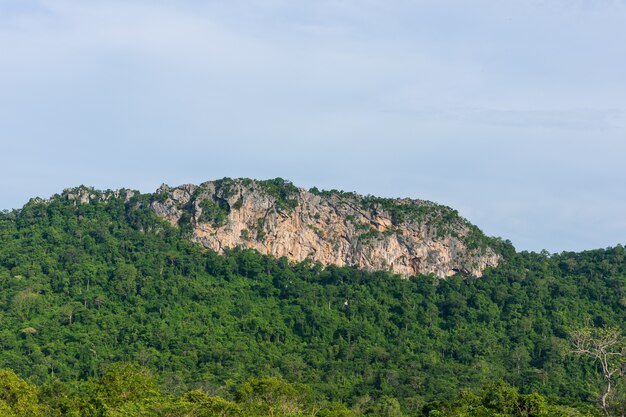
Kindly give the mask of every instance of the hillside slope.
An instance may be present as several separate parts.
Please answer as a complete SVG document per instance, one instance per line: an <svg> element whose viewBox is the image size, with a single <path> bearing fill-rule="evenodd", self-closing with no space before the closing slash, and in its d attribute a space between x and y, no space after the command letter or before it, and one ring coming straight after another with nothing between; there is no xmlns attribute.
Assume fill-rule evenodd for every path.
<svg viewBox="0 0 626 417"><path fill-rule="evenodd" d="M156 371L167 393L200 386L209 390L228 389L252 376L282 375L290 381L308 383L325 398L358 406L387 397L396 397L409 415L418 415L426 402L452 398L462 388L475 390L499 378L527 392L534 390L570 404L595 401L602 379L591 362L567 356L570 331L589 324L626 329L626 255L623 247L557 255L518 253L504 244L499 247L501 262L478 279L456 275L443 280L427 275L404 280L386 271L369 272L350 267L291 262L244 249L224 249L222 255L189 241L192 220L173 226L153 212L154 203L167 199L167 195L138 194L127 190L100 192L82 186L46 200L33 199L21 209L0 214L0 368L9 368L39 383L57 378L69 381L98 377L107 363L133 361Z"/></svg>

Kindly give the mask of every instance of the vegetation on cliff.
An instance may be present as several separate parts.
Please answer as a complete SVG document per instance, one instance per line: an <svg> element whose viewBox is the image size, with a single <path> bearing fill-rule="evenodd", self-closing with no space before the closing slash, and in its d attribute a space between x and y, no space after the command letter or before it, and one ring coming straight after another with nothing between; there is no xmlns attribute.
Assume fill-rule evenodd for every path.
<svg viewBox="0 0 626 417"><path fill-rule="evenodd" d="M291 261L303 261L307 259L326 265L353 266L370 271L387 270L406 277L432 273L442 278L460 272L466 275L481 276L485 267L496 266L500 258L497 253L506 243L486 236L477 228L451 208L423 200L381 198L337 191L303 190L280 178L265 181L223 178L198 185L188 184L176 187L162 186L154 197L151 206L155 213L184 230L189 239L218 252L239 247L255 250L278 257L285 256Z"/></svg>

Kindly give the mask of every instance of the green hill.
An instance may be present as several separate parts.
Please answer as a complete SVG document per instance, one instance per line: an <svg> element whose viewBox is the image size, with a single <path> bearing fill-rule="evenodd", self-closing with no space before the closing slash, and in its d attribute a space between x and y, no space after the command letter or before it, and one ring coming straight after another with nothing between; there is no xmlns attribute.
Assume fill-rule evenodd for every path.
<svg viewBox="0 0 626 417"><path fill-rule="evenodd" d="M478 405L500 415L521 415L520 411L490 408L485 388L500 380L505 384L490 390L523 402L532 398L522 396L536 391L551 404L592 409L602 389L602 379L593 362L569 355L571 332L585 326L626 328L626 265L623 247L555 255L515 252L510 244L496 240L502 261L497 268L487 268L482 279L457 275L441 281L433 275L403 279L397 275L302 262L295 264L250 250L227 249L221 255L188 241L181 230L156 216L149 206L159 195L94 192L100 197L81 202L58 195L49 200L32 200L20 210L0 213L0 368L7 368L40 387L41 401L59 412L57 383L85 404L69 406L85 415L117 415L124 408L109 406L102 394L112 383L104 378L126 361L144 368L132 368L135 376L150 371L154 376L154 390L169 401L193 403L190 391L197 389L226 398L243 408L265 377L284 385L298 393L310 390L316 404L323 404L328 415L345 415L331 407L339 402L356 414L373 415L478 415ZM617 411L622 393L618 382L612 403ZM174 415L154 412L125 411L126 415ZM0 381L16 381L8 373ZM252 415L271 415L259 409ZM0 386L0 412L4 392Z"/></svg>

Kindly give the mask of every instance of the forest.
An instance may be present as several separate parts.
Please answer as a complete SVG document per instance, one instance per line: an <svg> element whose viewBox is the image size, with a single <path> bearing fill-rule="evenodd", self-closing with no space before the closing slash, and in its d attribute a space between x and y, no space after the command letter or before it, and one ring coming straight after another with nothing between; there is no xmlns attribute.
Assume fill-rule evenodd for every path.
<svg viewBox="0 0 626 417"><path fill-rule="evenodd" d="M139 193L127 201L120 197L78 203L58 195L49 201L33 199L21 209L0 213L0 414L8 416L536 416L570 416L603 415L600 400L607 382L596 359L574 354L573 336L582 329L617 329L620 336L626 329L626 264L623 246L573 253L560 254L517 252L509 242L499 241L503 262L480 278L457 276L442 280L430 275L403 279L392 274L276 259L252 251L234 249L218 254L187 241L184 231L157 218L148 208L155 195ZM621 416L626 408L626 383L614 375L606 412Z"/></svg>

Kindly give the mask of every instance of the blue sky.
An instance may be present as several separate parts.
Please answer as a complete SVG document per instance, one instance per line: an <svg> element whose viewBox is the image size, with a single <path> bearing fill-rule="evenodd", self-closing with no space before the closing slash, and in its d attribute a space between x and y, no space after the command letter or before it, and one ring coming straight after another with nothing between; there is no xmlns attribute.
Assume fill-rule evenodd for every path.
<svg viewBox="0 0 626 417"><path fill-rule="evenodd" d="M626 2L620 0L428 1L237 1L0 0L0 149L0 208L21 207L31 196L48 196L70 186L84 184L102 188L128 187L150 192L163 182L173 185L225 177L287 178L300 186L354 190L364 194L421 198L452 206L488 233L510 239L518 249L559 251L588 249L626 243L626 51Z"/></svg>

